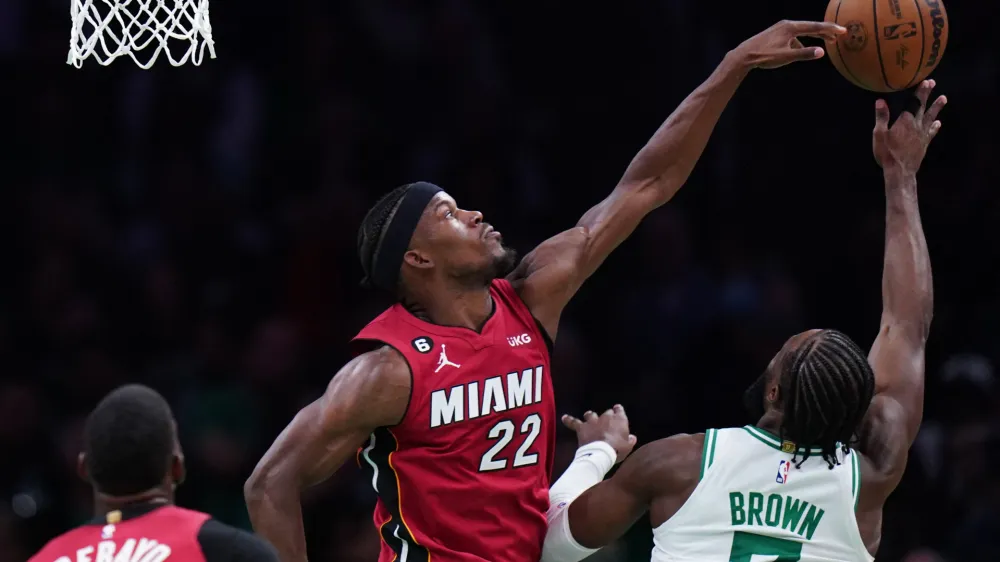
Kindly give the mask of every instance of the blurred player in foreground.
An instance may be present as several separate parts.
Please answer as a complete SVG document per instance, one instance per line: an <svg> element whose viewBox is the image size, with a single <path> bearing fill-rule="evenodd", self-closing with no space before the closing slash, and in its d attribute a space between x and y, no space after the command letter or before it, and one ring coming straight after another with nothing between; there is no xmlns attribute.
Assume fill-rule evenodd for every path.
<svg viewBox="0 0 1000 562"><path fill-rule="evenodd" d="M84 438L85 450L79 456L79 472L94 489L95 519L50 541L30 562L118 562L127 561L150 562L178 561L189 562L277 562L278 558L272 547L259 538L211 519L209 515L176 507L174 503L174 490L184 477L183 454L177 437L176 424L169 406L156 391L140 385L128 385L113 391L101 401L87 419Z"/></svg>
<svg viewBox="0 0 1000 562"><path fill-rule="evenodd" d="M575 227L543 242L514 269L515 257L480 213L459 208L454 199L436 186L421 182L400 187L379 200L366 216L358 236L359 256L369 282L395 296L399 302L371 322L355 339L360 354L334 376L323 396L299 412L260 462L244 488L254 528L274 544L285 562L306 561L306 546L300 504L301 490L327 478L355 453L379 496L374 519L382 540L379 561L538 562L545 536L556 422L548 355L563 309L585 281L646 215L672 198L688 178L725 106L749 71L821 58L824 50L800 45L797 36L812 36L832 40L845 29L829 23L783 22L749 39L728 54L715 72L679 106L635 157L610 195L583 215Z"/></svg>
<svg viewBox="0 0 1000 562"><path fill-rule="evenodd" d="M750 561L755 555L785 562L872 561L880 543L883 504L901 479L923 415L924 351L932 316L932 271L918 210L916 174L928 147L941 125L937 117L947 100L942 96L926 109L934 81L924 81L917 90L917 109L902 113L890 129L886 102L878 100L872 148L884 175L887 205L881 328L868 356L847 336L832 330L813 330L791 337L746 394L747 404L758 420L752 427L707 430L704 434L675 436L650 443L634 453L612 478L595 486L611 466L606 462L597 466L591 457L576 462L591 462L590 470L568 471L553 488L572 489L550 512L550 525L542 562L578 561L622 535L644 512L649 511L654 535L653 561L702 562L711 560Z"/></svg>

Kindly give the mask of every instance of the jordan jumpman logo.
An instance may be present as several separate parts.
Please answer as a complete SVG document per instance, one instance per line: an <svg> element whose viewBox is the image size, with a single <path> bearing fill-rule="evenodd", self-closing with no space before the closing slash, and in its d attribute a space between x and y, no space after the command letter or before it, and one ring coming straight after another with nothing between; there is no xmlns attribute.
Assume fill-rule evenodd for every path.
<svg viewBox="0 0 1000 562"><path fill-rule="evenodd" d="M460 369L461 365L451 362L447 357L444 344L442 344L437 367L434 372L436 373L440 371L443 367L447 366L451 366Z"/></svg>

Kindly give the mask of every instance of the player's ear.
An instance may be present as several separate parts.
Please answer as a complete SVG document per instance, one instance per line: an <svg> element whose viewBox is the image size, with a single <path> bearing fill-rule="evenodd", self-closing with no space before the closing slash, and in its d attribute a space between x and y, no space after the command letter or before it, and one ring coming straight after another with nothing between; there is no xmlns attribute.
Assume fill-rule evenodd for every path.
<svg viewBox="0 0 1000 562"><path fill-rule="evenodd" d="M86 454L82 452L78 454L77 463L77 473L80 478L84 481L89 483L90 479L86 464Z"/></svg>
<svg viewBox="0 0 1000 562"><path fill-rule="evenodd" d="M768 401L773 404L778 404L781 398L780 385L776 384L773 384L768 388L766 396Z"/></svg>
<svg viewBox="0 0 1000 562"><path fill-rule="evenodd" d="M422 269L428 269L433 267L434 263L430 256L419 250L408 250L404 255L404 262L415 268Z"/></svg>
<svg viewBox="0 0 1000 562"><path fill-rule="evenodd" d="M183 453L177 452L172 456L171 465L171 477L174 487L181 485L186 478L186 471Z"/></svg>

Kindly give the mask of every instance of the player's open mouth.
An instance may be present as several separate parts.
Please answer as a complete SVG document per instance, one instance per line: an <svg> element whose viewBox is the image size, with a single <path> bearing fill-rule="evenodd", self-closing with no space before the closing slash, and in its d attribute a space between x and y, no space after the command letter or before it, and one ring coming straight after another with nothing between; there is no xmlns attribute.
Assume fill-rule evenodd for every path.
<svg viewBox="0 0 1000 562"><path fill-rule="evenodd" d="M491 225L486 227L485 232L484 230L483 238L487 239L492 238L501 238L501 233L495 229Z"/></svg>

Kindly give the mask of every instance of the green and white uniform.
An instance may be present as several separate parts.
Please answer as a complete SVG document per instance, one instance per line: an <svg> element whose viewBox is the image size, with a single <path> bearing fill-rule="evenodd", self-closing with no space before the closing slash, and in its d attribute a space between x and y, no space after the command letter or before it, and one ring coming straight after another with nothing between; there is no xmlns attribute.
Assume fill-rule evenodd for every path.
<svg viewBox="0 0 1000 562"><path fill-rule="evenodd" d="M796 446L754 426L706 431L700 481L690 497L674 516L654 530L653 562L871 562L875 559L866 551L856 522L855 511L860 490L860 466L857 451L851 450L846 454L838 449L836 455L841 464L831 469L817 448L798 470L791 461ZM805 450L800 449L798 461Z"/></svg>

